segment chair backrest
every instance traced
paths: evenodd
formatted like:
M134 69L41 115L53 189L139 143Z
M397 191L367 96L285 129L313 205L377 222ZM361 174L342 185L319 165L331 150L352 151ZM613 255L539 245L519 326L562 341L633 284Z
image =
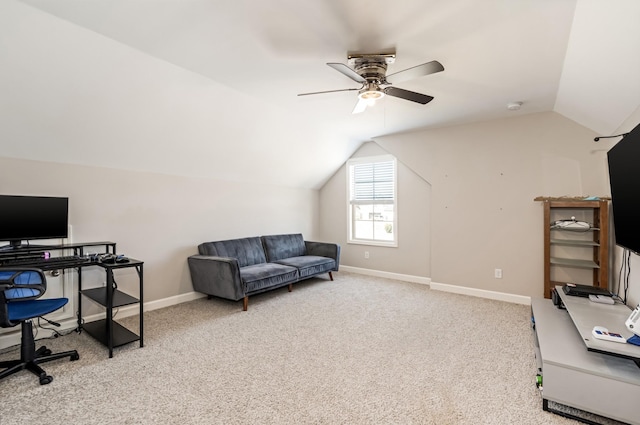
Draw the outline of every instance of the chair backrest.
M0 327L11 327L16 325L8 320L8 312L7 303L29 300L38 298L46 292L46 278L44 274L40 269L20 268L0 268Z

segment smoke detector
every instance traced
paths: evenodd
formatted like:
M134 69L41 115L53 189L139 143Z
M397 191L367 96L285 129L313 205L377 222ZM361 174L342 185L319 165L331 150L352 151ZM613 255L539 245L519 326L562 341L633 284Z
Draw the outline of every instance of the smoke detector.
M523 104L524 103L519 101L517 102L512 102L507 104L507 109L513 111L519 110Z

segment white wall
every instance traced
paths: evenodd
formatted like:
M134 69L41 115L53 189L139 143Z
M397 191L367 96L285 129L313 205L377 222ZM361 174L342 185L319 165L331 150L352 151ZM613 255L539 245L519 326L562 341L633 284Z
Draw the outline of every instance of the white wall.
M317 188L360 144L334 136L333 128L321 128L322 122L308 116L308 121L292 120L288 111L163 60L19 2L3 0L0 5L0 156L145 171L168 174L249 182L256 181L282 186ZM225 57L219 56L220 67L225 66Z
M153 173L5 158L0 157L0 194L66 196L70 198L70 221L73 233L73 242L108 241L116 242L118 252L145 261L145 302L161 299L190 292L192 288L187 263L187 256L197 253L197 244L207 241L270 234L300 232L308 239L318 239L318 191L309 189L295 189L263 184L230 182L221 180L180 177ZM135 275L132 270L120 283L126 290L131 284L133 293L137 293ZM103 278L98 271L88 270L87 285L93 279L100 283Z

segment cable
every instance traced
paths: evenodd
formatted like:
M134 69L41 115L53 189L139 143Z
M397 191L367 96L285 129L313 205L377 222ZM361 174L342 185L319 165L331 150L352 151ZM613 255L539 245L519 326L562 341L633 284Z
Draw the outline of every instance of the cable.
M594 140L596 142L598 142L600 139L609 138L623 137L629 134L630 133L623 133L621 134L609 136L603 136L595 137Z
M112 320L116 317L119 312L119 308L115 308L112 312ZM115 279L113 279L113 286L114 292L118 289L118 285Z
M627 302L627 295L629 287L630 276L631 272L631 265L630 260L631 252L629 249L625 249L626 257L626 273L624 281L624 299L625 305Z
M47 339L55 339L59 337L68 335L76 331L77 333L78 327L73 328L63 332L61 332L54 328L50 327L44 326L40 323L40 318L47 322L51 324L55 327L62 326L58 323L50 320L44 317L38 317L38 322L36 328L36 333L34 336L34 340L37 335L38 328L43 328L41 329L52 331L53 333L51 336L40 338L40 340Z
M623 254L623 259L619 270L617 283L617 287L615 292L615 296L622 301L623 301L621 297L620 296L620 291L622 284L622 272L624 264L624 252Z
M85 323L85 322L84 318L81 318L80 321L80 326L84 325ZM80 316L80 315L79 311L76 311L76 317ZM75 327L77 328L75 330L79 331L79 327Z
M53 337L56 338L63 335L55 328L55 326L59 327L61 325L59 323L50 321L50 320L43 317L38 317L37 319L37 323L36 332L38 328L42 328L42 329L51 331L54 333ZM53 325L54 327L48 327L42 325L40 321L40 318L44 320L48 323ZM35 334L34 337L35 339Z
M631 267L630 260L631 251L625 248L623 251L621 264L618 277L618 285L616 293L617 297L621 299L624 304L628 303L627 302L627 296L629 285L631 271ZM621 288L623 291L623 296L620 298L620 294Z

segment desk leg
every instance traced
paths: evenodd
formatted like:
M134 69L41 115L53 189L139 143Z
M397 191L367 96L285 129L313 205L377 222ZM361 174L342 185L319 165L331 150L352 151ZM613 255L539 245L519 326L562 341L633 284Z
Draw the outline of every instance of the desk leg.
M113 270L110 268L106 268L106 272L107 276L106 283L107 303L106 308L106 324L107 340L107 344L109 351L109 358L113 358L113 325L112 321L113 299L113 283L114 285Z
M77 319L77 332L80 333L82 332L82 267L78 267L78 296Z
M144 347L143 336L143 327L144 329L143 320L143 266L142 264L136 267L139 277L139 335L140 347Z

